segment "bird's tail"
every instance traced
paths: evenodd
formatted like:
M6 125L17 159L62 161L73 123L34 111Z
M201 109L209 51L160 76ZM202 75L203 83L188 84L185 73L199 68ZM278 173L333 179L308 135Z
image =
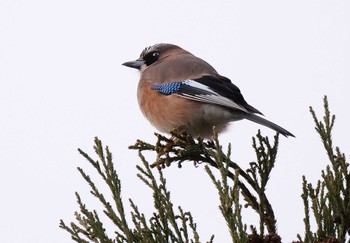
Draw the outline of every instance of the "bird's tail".
M270 128L287 137L289 136L294 137L295 137L294 135L285 129L274 123L266 119L254 114L250 113L251 114L247 113L243 114L243 116L246 119L257 123Z

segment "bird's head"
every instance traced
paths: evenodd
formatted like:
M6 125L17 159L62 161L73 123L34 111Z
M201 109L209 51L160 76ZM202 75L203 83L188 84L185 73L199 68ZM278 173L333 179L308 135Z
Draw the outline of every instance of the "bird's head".
M163 59L176 54L184 52L189 53L178 46L171 44L160 43L149 47L147 47L141 52L140 56L137 60L131 61L126 62L121 65L123 65L128 67L137 69L141 72L142 72L148 67Z

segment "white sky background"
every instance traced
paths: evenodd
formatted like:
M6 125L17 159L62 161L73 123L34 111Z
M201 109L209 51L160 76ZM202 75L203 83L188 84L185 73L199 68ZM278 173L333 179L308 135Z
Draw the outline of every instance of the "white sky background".
M151 142L155 141L154 130L139 110L136 98L137 72L121 65L123 62L136 59L144 47L161 42L177 44L209 62L223 75L228 77L238 86L249 103L263 112L267 118L286 128L296 135L297 139L281 137L277 164L273 171L267 192L277 216L279 233L287 243L295 239L297 233L303 234L303 205L301 197L301 178L303 174L314 184L327 162L319 137L314 131L312 118L308 111L309 104L323 115L322 96L328 94L331 111L337 115L333 141L347 153L348 146L350 59L350 1L214 1L42 1L18 1L0 0L0 192L0 233L2 242L69 242L70 235L57 227L60 219L70 222L77 207L74 192L79 190L90 209L99 204L88 194L89 189L76 170L77 165L91 173L90 165L77 153L78 146L92 155L93 138L97 136L111 148L123 185L123 199L133 198L140 208L150 216L152 204L150 192L136 176L135 164L141 164L136 152L126 148L139 138ZM181 169L174 166L165 170L174 203L193 213L202 241L208 240L211 234L215 234L216 242L228 242L229 233L218 209L218 197L213 185L202 167L196 169L189 163ZM232 144L232 158L245 168L255 155L251 147L251 138L260 128L265 135L273 136L274 132L251 122L241 121L231 126L229 131L221 136L222 145ZM248 224L256 223L255 214L247 213L244 222ZM154 154L146 156L153 162Z

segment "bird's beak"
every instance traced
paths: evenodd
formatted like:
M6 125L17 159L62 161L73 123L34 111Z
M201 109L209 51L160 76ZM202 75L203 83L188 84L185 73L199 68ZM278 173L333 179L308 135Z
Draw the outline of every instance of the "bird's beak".
M133 68L140 70L142 66L143 64L144 66L144 60L140 59L136 59L138 60L126 62L121 65L123 65L128 67Z

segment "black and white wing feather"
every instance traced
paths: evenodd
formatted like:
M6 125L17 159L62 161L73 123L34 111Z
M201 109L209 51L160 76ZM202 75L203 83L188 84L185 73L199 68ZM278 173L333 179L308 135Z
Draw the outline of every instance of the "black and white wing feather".
M231 83L230 79L220 76L216 77L210 76L204 76L198 79L191 79L182 81L163 84L154 84L152 87L162 94L167 95L174 94L182 97L200 102L222 106L232 110L237 113L239 113L241 117L252 121L271 128L285 136L294 136L292 133L272 122L253 113L262 114L260 111L248 104L244 99L238 87Z
M221 76L217 77L209 76L204 76L197 79L192 79L164 84L154 84L153 88L157 90L161 93L167 95L171 94L175 94L185 98L201 102L206 103L214 104L241 111L245 113L254 113L263 114L253 107L248 104L244 99L238 87L232 84L230 80L226 78Z

